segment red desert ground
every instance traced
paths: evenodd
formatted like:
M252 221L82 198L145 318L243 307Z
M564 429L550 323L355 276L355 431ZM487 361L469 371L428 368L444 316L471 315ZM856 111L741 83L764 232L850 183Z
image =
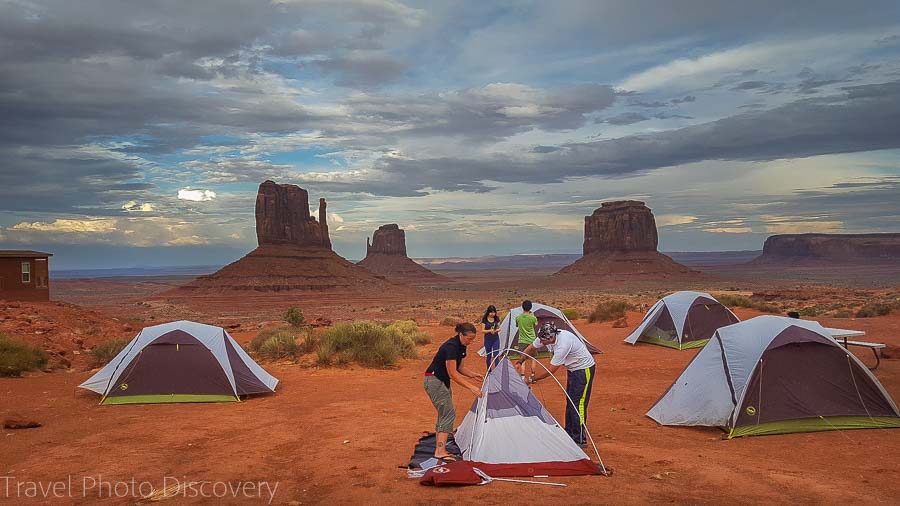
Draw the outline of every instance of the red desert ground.
M655 331L634 345L623 343L661 297L680 291L698 291L715 298L742 320L797 311L804 325L865 332L850 339L885 347L849 346L852 357L829 335L776 345L794 350L794 368L819 374L821 363L805 359L806 345L843 361L816 384L786 368L766 374L794 397L800 419L833 401L833 392L846 378L871 387L864 406L890 406L890 396L900 396L900 239L896 234L772 236L759 258L659 254L656 224L650 208L641 201L606 202L585 219L584 254L579 258L502 259L416 263L407 256L406 233L393 223L375 229L366 259L356 265L334 253L325 222L326 202L320 201L320 220L310 215L306 190L269 181L260 185L256 206L258 247L243 258L209 275L62 279L50 280L50 301L0 300L0 329L7 372L0 380L0 417L4 422L0 452L0 503L148 503L243 503L507 504L512 500L559 504L734 503L895 503L900 493L900 430L889 428L897 413L878 414L884 428L873 428L863 415L860 430L819 423L816 431L785 430L783 434L740 437L714 426L664 426L645 416L698 354L764 337L709 329L707 345L685 346L715 303L707 298L685 310L671 303ZM609 475L523 478L566 485L552 486L496 481L479 487L424 487L405 470L418 438L434 428L435 414L422 386L423 372L456 323L480 321L485 306L496 304L502 318L525 298L563 310L574 328L599 350L587 426ZM237 402L166 402L165 395L193 395L210 373L209 363L233 370ZM544 381L531 386L533 395L556 420L564 420L565 399L558 385ZM154 327L183 319L227 330L193 339L210 326L183 324L160 341ZM475 397L463 388L453 388L458 427ZM39 357L33 370L11 371L12 357L26 349ZM468 368L485 374L480 335L469 349ZM122 368L132 381L104 380L104 365ZM204 362L191 345L202 340L204 354L222 353L223 362ZM108 383L97 393L78 386L97 378ZM155 391L178 381L191 383L189 391ZM760 364L778 361L775 348L763 348ZM536 443L513 432L510 444L527 447ZM179 351L159 357L151 341ZM118 352L126 346L142 350L126 360ZM264 393L271 375L278 380L274 393ZM709 383L726 376L718 370L709 372ZM724 393L739 374L730 370ZM718 365L732 359L715 352ZM665 347L645 341L671 339ZM478 263L489 263L489 278Z

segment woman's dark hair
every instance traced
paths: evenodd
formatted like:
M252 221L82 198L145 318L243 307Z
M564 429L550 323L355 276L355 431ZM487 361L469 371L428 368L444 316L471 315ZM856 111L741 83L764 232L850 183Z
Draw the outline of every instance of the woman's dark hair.
M488 319L491 312L496 313L497 313L496 307L493 305L489 305L486 310L481 321L482 321L483 325L488 323ZM499 318L499 315L496 315L496 318Z
M473 334L477 332L475 326L471 323L465 322L461 322L456 325L455 330L457 334Z

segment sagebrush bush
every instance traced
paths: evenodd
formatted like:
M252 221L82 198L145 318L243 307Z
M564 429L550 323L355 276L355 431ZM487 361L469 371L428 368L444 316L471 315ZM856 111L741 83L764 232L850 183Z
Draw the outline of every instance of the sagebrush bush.
M111 361L130 341L123 339L113 339L97 345L89 351L92 358L93 367L99 367L105 365Z
M417 358L416 344L430 342L430 338L419 332L417 325L411 321L400 321L387 325L365 321L348 323L339 323L328 329L322 334L316 350L318 362L323 365L355 362L366 367L383 368L393 367L400 358Z
M256 353L260 358L270 360L295 357L302 353L312 351L315 347L315 338L311 331L302 332L293 327L287 326L261 330L249 345L250 350Z
M0 333L0 377L19 377L25 372L38 369L43 367L47 364L48 358L47 354L42 350L11 339Z
M445 326L455 327L461 320L457 318L451 317L446 317L441 320L440 325Z
M431 336L424 332L420 331L416 322L412 320L403 320L401 321L396 321L386 326L389 330L397 332L412 339L413 343L417 345L431 344L432 340Z
M856 312L856 318L867 318L880 316L884 316L890 314L893 308L889 304L878 302L865 305Z
M301 327L306 323L305 317L302 311L295 307L290 307L282 316L283 321L294 327Z
M562 311L565 316L570 320L578 319L579 315L578 310L574 308L564 308Z
M589 316L589 322L603 322L617 320L626 317L626 311L632 307L628 302L620 299L610 299L599 302L592 311Z
M257 352L258 356L264 359L272 360L275 359L295 357L299 352L299 347L295 335L285 332L281 332L270 337L262 343Z

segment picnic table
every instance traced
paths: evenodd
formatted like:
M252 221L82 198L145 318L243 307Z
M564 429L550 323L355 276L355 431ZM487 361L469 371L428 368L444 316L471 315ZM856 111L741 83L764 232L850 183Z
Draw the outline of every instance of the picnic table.
M882 343L877 343L853 340L847 340L851 337L860 337L866 335L864 331L832 328L825 328L838 342L843 341L843 345L846 349L849 346L857 346L870 349L875 357L876 363L874 367L869 367L870 370L876 370L880 364L880 355L877 350L887 347Z

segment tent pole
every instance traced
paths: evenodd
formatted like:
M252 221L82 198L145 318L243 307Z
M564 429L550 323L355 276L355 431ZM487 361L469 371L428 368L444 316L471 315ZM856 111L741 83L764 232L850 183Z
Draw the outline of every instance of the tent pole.
M567 484L560 483L518 479L502 478L495 478L488 475L479 468L472 468L475 473L482 478L485 482L481 484L486 484L495 481L500 481L516 483L535 484L563 487Z
M549 377L553 378L562 391L573 408L578 412L578 407L570 397L561 383L551 372L547 367L534 357L516 349L508 348L506 352L515 352L530 358L544 369L548 373ZM588 437L594 450L604 474L608 476L608 471L603 462L596 445L585 423L582 423L583 430ZM554 419L558 425L560 423Z

